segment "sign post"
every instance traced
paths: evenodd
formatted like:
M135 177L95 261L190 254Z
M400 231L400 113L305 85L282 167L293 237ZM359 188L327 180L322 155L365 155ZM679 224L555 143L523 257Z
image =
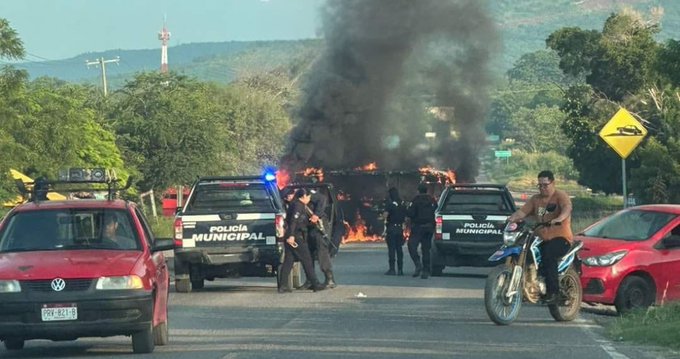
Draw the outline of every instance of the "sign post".
M647 133L646 128L638 121L625 109L621 108L605 125L598 134L622 159L622 181L624 204L625 209L627 206L627 194L626 171L626 165L625 160L630 154L639 144L643 140Z
M498 150L494 151L495 158L506 158L506 165L508 162L509 156L510 158L512 154L510 150Z

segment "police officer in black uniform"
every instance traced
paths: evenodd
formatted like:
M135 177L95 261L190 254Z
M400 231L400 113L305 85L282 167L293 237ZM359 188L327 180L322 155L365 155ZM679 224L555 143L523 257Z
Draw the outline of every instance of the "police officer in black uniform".
M309 207L312 213L310 219L311 223L309 231L310 243L310 247L313 253L312 259L317 258L321 269L325 276L325 280L324 284L329 288L335 288L336 286L333 275L330 251L331 242L330 233L320 231L319 222L326 231L329 227L329 221L327 213L327 195L318 190L311 190L312 194Z
M306 276L311 283L311 290L318 291L325 289L324 285L319 283L313 267L307 239L308 233L309 218L307 206L311 197L309 192L302 187L295 192L295 199L289 206L286 219L287 223L284 248L285 248L284 260L281 267L281 287L278 289L279 293L291 292L292 289L286 287L295 259L300 261L305 272Z
M385 202L385 209L383 215L385 219L385 238L388 249L389 270L384 275L403 275L403 252L402 247L404 243L403 228L404 222L406 218L406 209L397 189L398 188L392 187L388 191L388 196ZM395 273L395 253L396 255L397 270Z
M411 232L408 244L409 253L415 265L415 271L413 277L421 276L422 279L428 279L430 272L430 253L435 226L435 212L437 204L434 198L427 194L427 186L421 183L418 187L418 195L415 196L408 210L408 216L411 222ZM422 264L418 253L418 245L421 244L422 260Z

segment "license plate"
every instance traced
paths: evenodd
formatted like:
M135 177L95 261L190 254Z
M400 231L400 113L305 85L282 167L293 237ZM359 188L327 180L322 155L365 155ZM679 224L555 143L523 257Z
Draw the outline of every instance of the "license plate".
M76 304L44 304L41 309L42 321L56 321L73 320L77 320L77 308Z

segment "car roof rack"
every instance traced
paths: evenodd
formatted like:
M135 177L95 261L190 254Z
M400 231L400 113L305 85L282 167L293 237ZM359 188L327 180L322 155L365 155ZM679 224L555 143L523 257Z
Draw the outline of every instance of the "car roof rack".
M44 177L37 178L32 182L24 182L20 180L16 182L20 193L31 202L48 201L47 193L52 191L57 192L75 193L82 192L90 192L94 190L103 190L97 186L106 185L107 195L107 200L115 200L117 192L126 190L130 188L133 181L133 177L129 176L124 186L121 186L122 180L116 178L114 171L101 168L88 169L84 168L71 168L65 171L60 171L59 176L60 180L49 180ZM55 190L56 186L60 186L59 191Z

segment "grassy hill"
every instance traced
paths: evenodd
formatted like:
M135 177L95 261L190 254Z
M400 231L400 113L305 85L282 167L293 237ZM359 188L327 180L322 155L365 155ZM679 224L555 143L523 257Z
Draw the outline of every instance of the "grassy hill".
M586 29L601 29L604 21L611 13L619 11L624 7L632 7L648 14L651 7L661 6L664 10L660 42L669 38L680 39L680 1L668 0L490 0L490 7L499 29L503 43L503 51L496 63L498 72L505 72L522 54L545 48L545 38L554 31L564 26L576 26ZM169 47L169 59L171 69L205 80L227 83L242 75L270 69L293 62L297 58L315 56L323 45L322 40L287 41L195 43ZM120 56L120 64L107 66L108 79L111 87L116 88L138 71L156 71L160 66L160 49L128 50L119 49L103 52L82 54L66 60L22 63L16 66L26 69L32 77L47 76L56 77L67 81L99 83L99 70L85 67L85 61L102 57L108 59Z

